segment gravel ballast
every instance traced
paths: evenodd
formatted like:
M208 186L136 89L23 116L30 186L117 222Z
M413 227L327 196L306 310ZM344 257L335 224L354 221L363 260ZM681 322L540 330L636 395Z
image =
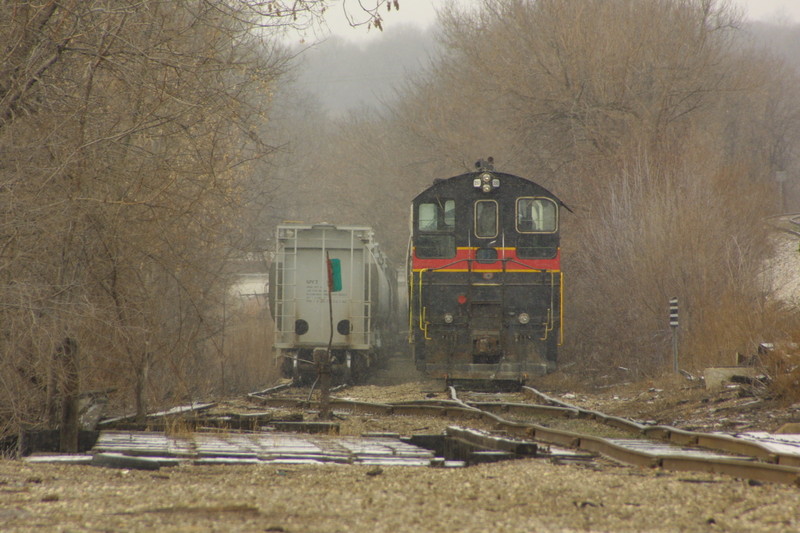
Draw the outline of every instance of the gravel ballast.
M382 467L335 465L177 466L155 472L119 470L80 465L32 464L8 460L0 460L0 522L4 531L202 531L364 532L607 531L800 531L800 488L756 483L719 476L622 467L602 460L593 464L552 464L545 460L527 459L462 468Z

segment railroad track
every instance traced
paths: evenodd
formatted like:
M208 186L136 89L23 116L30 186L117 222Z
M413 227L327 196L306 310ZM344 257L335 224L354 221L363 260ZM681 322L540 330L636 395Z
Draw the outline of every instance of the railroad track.
M447 395L428 393L431 398L385 403L332 396L329 404L338 421L365 416L383 419L388 427L404 418L455 420L459 425L448 425L443 432L448 439L468 447L474 462L519 457L537 457L572 460L601 456L623 464L680 471L709 472L758 481L800 485L800 440L775 440L786 436L753 433L745 437L686 431L674 427L644 424L567 404L530 387L524 387L519 395L492 395L461 392L449 387ZM125 468L146 468L188 460L205 463L276 461L327 462L454 466L459 462L447 461L423 449L440 435L421 434L401 439L399 433L385 432L363 435L361 440L350 435L333 442L321 437L292 438L284 435L288 432L338 432L338 422L308 421L304 417L320 407L308 390L284 385L249 394L246 401L262 410L254 412L207 415L217 404L207 402L153 414L154 418L175 417L194 420L191 429L184 425L180 435L166 436L107 423L91 455L81 460ZM215 426L215 434L195 433L197 427ZM274 416L276 410L283 410L284 416ZM152 457L170 453L172 458ZM416 452L405 444L418 447Z
M795 236L800 237L800 213L790 213L788 214L775 215L766 218L766 221L769 225L778 230Z
M624 464L678 471L709 472L760 481L800 485L800 440L776 440L777 436L765 434L742 437L724 434L693 432L668 426L643 424L627 419L577 407L560 401L530 387L523 387L522 394L536 402L474 401L460 398L456 390L450 387L450 399L434 399L387 403L366 402L339 398L331 398L331 407L335 412L369 414L379 416L421 416L444 417L457 420L479 420L495 428L497 436L510 436L528 442L540 443L593 453ZM314 409L317 405L313 402L267 394L259 398L263 405L273 407ZM559 421L571 421L570 429L559 428ZM546 420L545 424L536 421Z

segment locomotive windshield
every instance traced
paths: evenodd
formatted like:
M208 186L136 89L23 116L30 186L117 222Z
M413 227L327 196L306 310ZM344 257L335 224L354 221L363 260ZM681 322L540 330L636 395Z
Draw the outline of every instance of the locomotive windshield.
M498 232L498 205L496 201L492 200L480 200L475 203L475 236L481 238L491 238L497 236Z
M521 233L551 233L556 231L557 227L557 206L555 202L547 198L525 197L517 198L517 231Z

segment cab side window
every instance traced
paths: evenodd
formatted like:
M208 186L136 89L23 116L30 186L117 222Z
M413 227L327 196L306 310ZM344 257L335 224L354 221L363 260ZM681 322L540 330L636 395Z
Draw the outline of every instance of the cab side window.
M455 229L455 201L451 199L437 199L433 202L420 203L417 208L417 218L416 229L418 234L416 238L415 255L420 258L450 258L455 257L456 251L455 237L452 233Z
M417 230L421 231L453 231L455 226L455 201L450 199L433 202L423 203L419 204L417 216L418 222Z
M517 199L516 212L516 228L519 233L552 233L556 231L557 227L557 215L558 211L556 203L549 198L537 197L521 197Z

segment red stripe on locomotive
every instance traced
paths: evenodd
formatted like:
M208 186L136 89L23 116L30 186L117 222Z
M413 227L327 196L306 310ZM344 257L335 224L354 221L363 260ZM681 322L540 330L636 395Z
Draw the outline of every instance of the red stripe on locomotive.
M560 261L561 253L559 248L555 257L547 259L522 259L518 257L516 248L497 248L498 260L492 263L480 262L476 260L477 247L463 247L457 249L455 257L449 258L419 258L416 254L416 247L412 251L412 271L429 270L459 272L471 271L476 272L498 272L503 271L503 265L505 261L505 272L553 271L560 271Z

